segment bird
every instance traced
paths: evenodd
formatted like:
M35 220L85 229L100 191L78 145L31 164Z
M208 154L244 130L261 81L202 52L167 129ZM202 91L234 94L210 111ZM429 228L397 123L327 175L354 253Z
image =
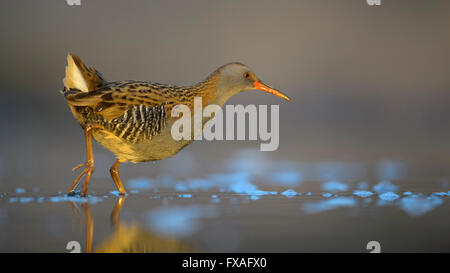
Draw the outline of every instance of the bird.
M248 66L238 62L229 63L221 66L200 82L189 86L178 86L138 80L106 81L101 74L94 67L87 67L77 55L69 53L67 57L67 64L63 81L64 87L61 91L73 115L84 131L87 158L85 162L74 167L72 171L83 168L82 172L77 176L67 194L76 194L75 189L84 176L80 196L86 196L95 164L92 146L92 138L116 155L117 159L110 169L110 174L121 196L127 194L119 175L119 165L124 162L130 162L134 163L161 160L176 154L194 139L187 139L175 140L171 135L171 126L179 118L171 116L171 111L176 105L183 104L193 110L195 97L201 97L203 107L213 104L223 106L230 97L245 90L256 89L270 93L289 101L291 99L279 91L262 82ZM203 125L209 120L205 118Z

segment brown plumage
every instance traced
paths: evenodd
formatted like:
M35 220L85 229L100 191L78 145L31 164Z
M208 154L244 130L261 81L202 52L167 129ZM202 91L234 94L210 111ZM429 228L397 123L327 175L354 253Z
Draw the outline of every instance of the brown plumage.
M253 72L245 65L238 63L231 63L220 67L203 81L191 86L177 86L154 83L146 81L126 81L106 82L95 69L86 67L76 55L70 53L67 59L66 76L64 80L64 88L62 92L74 116L85 131L87 151L87 162L76 166L74 170L81 167L86 167L75 181L68 192L72 192L81 178L85 175L82 191L82 195L86 195L90 178L95 167L91 144L91 137L115 154L118 159L110 170L112 177L121 195L126 193L119 176L118 167L121 162L141 162L164 159L175 154L193 140L174 140L171 136L171 126L176 119L170 116L172 108L180 103L186 105L193 111L194 97L201 97L203 106L214 104L222 106L232 95L248 89L259 89L276 95L289 100L284 94L261 83Z

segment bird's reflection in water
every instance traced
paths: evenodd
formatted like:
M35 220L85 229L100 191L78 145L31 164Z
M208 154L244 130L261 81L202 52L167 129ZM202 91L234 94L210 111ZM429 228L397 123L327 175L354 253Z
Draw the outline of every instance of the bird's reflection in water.
M88 202L80 204L84 212L84 224L86 236L86 252L88 253L92 252L105 253L169 253L174 252L178 253L183 252L197 252L196 250L187 244L181 241L157 235L150 232L135 222L131 223L120 222L120 213L126 197L119 197L111 214L111 223L114 229L113 233L102 242L93 250L94 219L91 214ZM74 202L70 202L75 214L80 215L80 212Z

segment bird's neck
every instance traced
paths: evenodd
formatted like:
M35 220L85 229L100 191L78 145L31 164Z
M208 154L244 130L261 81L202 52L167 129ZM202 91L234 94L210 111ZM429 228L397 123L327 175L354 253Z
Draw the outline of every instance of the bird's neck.
M202 99L202 105L204 106L215 103L216 100L218 95L217 85L218 83L219 77L216 73L212 73L209 77L202 81L196 84L191 87L191 90L193 97L201 97Z
M200 82L193 86L192 87L192 92L195 97L202 97L202 105L205 106L212 104L220 105L221 107L236 93L224 87L220 80L220 72L216 71L203 81Z

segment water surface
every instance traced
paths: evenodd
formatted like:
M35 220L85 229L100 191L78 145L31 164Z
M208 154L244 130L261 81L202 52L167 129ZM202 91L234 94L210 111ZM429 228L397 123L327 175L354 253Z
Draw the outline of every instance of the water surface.
M166 174L158 177L139 176L124 180L129 195L120 197L108 177L94 176L89 197L69 196L61 192L51 192L35 187L18 187L9 192L2 192L0 196L0 252L68 252L66 246L69 241L79 241L83 251L114 252L342 252L368 252L365 247L369 241L379 241L384 252L426 252L450 250L450 201L450 189L446 180L436 179L424 181L409 177L408 165L400 162L386 161L376 163L377 175L370 175L374 162L302 162L273 160L269 159L259 160L239 154L240 160L222 160L212 163L217 171L197 175L193 174L183 178ZM63 186L69 187L71 174L67 172L69 180Z

